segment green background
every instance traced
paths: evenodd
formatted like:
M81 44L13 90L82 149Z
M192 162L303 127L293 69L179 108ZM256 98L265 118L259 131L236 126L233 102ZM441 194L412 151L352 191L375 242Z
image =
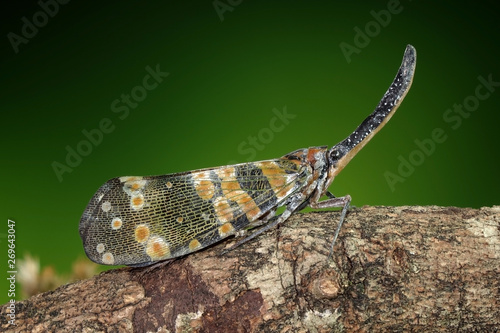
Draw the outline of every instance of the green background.
M42 266L53 264L58 272L69 272L73 261L84 254L78 231L79 218L91 196L108 179L116 176L165 174L238 162L275 158L302 147L336 144L349 134L375 107L397 72L406 44L414 45L419 56L413 87L395 116L334 181L331 190L336 196L351 194L354 205L439 205L477 208L499 204L498 147L500 89L494 91L455 129L442 118L446 111L474 95L480 75L500 83L498 7L493 1L462 4L452 1L376 1L354 2L315 1L219 1L226 11L219 15L213 1L88 3L73 1L63 5L27 42L19 44L17 54L8 37L10 32L21 36L25 17L31 22L42 9L36 0L3 10L0 76L3 131L2 155L2 214L4 222L0 230L1 268L7 264L7 218L15 220L17 259L28 252L40 258ZM65 164L67 145L75 149L85 138L81 131L96 129L103 118L110 118L114 131L104 134L100 143L59 181L51 165L55 161ZM170 74L123 118L110 105L123 94L139 91L147 72L145 67L157 67ZM435 128L441 128L447 136L414 170L391 188L384 173L397 174L400 160L418 156L415 140L429 140ZM356 27L371 34L347 60L340 47L342 42L356 47ZM268 130L277 110L284 110L295 117L277 131ZM1 278L0 303L8 301L6 279ZM258 137L260 150L242 151L252 146L249 136ZM395 5L399 12L387 17L380 13ZM376 22L372 10L385 19L384 26Z

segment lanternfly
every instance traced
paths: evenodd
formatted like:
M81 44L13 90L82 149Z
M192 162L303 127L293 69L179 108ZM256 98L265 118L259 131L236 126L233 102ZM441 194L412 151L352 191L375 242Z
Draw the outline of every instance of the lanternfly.
M153 264L158 261L182 256L204 248L236 233L260 226L256 231L235 245L236 246L283 222L294 212L309 206L313 208L342 207L340 220L331 244L332 248L342 225L351 200L351 196L334 197L328 190L334 178L356 154L391 118L409 90L413 79L416 62L416 50L409 44L405 51L402 63L394 80L373 113L364 120L353 133L330 149L326 146L311 147L297 150L276 159L211 168L159 176L113 178L100 187L90 201L81 218L79 230L86 253L90 259L100 264L142 266ZM282 214L275 216L276 208L286 206ZM328 198L320 201L325 194Z

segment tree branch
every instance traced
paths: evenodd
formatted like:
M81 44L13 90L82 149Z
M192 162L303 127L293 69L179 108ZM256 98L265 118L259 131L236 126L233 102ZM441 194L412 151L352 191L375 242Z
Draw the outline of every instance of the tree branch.
M81 331L158 332L317 332L350 331L495 331L500 325L500 207L473 209L468 208L404 206L400 207L364 207L350 210L334 250L333 257L328 261L330 241L338 221L339 212L318 212L294 215L280 228L270 231L222 256L219 252L233 242L226 242L164 265L156 267L115 269L86 280L60 287L16 304L16 328L9 326L7 305L3 305L0 317L2 330L34 332L50 331L67 332Z

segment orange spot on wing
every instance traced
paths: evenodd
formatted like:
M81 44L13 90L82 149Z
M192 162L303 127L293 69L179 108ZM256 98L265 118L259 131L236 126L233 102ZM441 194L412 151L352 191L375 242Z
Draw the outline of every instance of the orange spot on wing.
M146 252L150 257L152 260L156 260L165 259L170 256L170 250L168 246L164 240L161 237L157 236L153 236L149 238L146 248Z
M205 179L209 179L209 173L205 171L199 171L193 174L193 178L199 180Z
M265 176L273 176L280 175L284 173L283 169L279 167L279 165L274 162L261 162L263 163L258 163L257 165L261 170Z
M253 201L249 204L247 205L248 207L246 215L249 220L251 221L260 216L261 212L260 208L258 206L257 207Z
M189 249L192 251L193 251L201 247L201 243L196 239L194 239L190 241L189 245Z
M123 224L121 219L119 218L114 218L111 223L112 229L116 230L121 228Z
M268 178L268 181L273 189L278 189L284 186L286 181L286 178L284 177L280 177L278 178Z
M149 227L147 225L141 224L142 225L138 225L135 230L135 240L140 243L142 243L148 240L150 233Z
M165 248L161 243L156 242L152 244L152 250L156 255L156 256L160 257L164 255L166 253Z
M287 185L279 189L275 194L278 200L281 200L287 197L293 191L294 187L294 183L292 182Z
M234 201L235 202L240 202L245 196L249 196L242 190L234 190L232 191L231 191L224 193L224 197L228 200Z
M241 190L236 193L235 200L241 208L251 206L252 204L255 205L253 202L253 200L245 191Z
M231 223L226 223L219 227L219 233L221 237L225 237L226 236L235 229Z
M218 169L217 168L216 172L219 177L222 180L233 178L235 177L235 171L234 167L223 167Z
M215 188L214 184L209 180L203 180L199 181L195 180L194 185L198 195L204 200L208 200L212 198L214 194Z
M142 208L142 207L144 204L144 198L142 194L140 194L133 196L131 199L131 204L132 208L137 210L138 209Z
M219 221L223 222L227 222L231 220L233 216L232 210L228 202L223 198L217 198L215 202L214 201L214 206L215 212Z
M233 181L222 181L221 184L221 188L223 192L224 195L226 195L232 191L238 190L241 189L239 183L235 180Z
M246 215L249 220L254 220L260 214L260 210L250 195L245 191L241 187L238 181L235 176L235 169L231 167L221 169L219 176L222 180L221 185L223 196L226 200L226 202L229 201L235 202L242 210ZM224 220L225 221L231 221L228 219ZM223 175L226 178L222 178ZM232 219L232 213L231 216Z
M276 192L280 188L285 185L287 177L287 172L274 162L269 162L264 165L262 165L261 169L263 174L267 179L272 188Z

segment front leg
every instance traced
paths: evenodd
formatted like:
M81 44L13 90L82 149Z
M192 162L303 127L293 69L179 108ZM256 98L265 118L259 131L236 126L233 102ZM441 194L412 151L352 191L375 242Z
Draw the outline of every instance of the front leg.
M322 201L312 200L309 204L310 207L316 209L325 208L329 208L342 207L341 215L338 226L335 232L331 245L330 249L329 258L333 255L333 248L336 241L348 209L351 201L350 195L346 195L342 197L337 197L333 196L330 192L325 193L329 198L329 199Z

